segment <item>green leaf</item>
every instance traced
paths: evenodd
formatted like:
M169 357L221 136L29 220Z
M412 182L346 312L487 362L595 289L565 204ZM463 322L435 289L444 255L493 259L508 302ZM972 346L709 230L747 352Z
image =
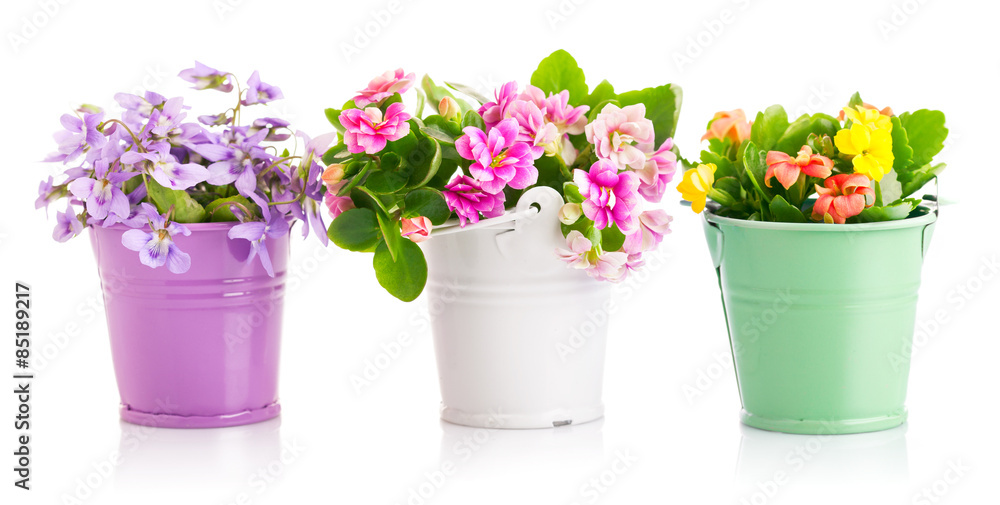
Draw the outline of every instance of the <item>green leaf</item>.
M892 167L898 171L904 170L910 166L913 154L913 150L909 145L908 133L902 125L899 117L893 116L891 120L892 127L891 134L892 148L894 159Z
M535 166L538 172L537 183L538 186L547 186L559 191L563 190L565 182L569 181L572 177L568 177L569 170L560 158L556 156L544 156L535 161ZM516 199L506 200L513 203Z
M748 175L753 186L769 205L771 200L768 192L760 185L763 184L767 169L766 160L766 151L759 149L753 141L745 142L746 147L744 151L743 160L745 168L745 173Z
M858 106L865 104L860 96L859 92L855 92L850 98L848 103L848 107L854 109Z
M616 226L611 226L602 230L601 237L601 246L606 251L617 251L621 249L626 239L626 235Z
M180 223L195 223L204 222L206 217L205 209L184 190L174 190L165 188L150 177L147 181L147 189L148 195L156 207L159 213L165 214L173 207L172 221Z
M379 241L379 226L375 212L367 208L354 208L345 211L332 221L328 229L328 236L333 243L343 249L360 252L371 250Z
M408 174L402 173L397 171L377 170L370 174L364 184L367 189L376 194L389 194L394 193L404 188L408 180Z
M418 245L408 240L401 240L396 256L391 254L385 242L380 242L376 248L373 260L373 265L378 283L392 295L401 300L408 302L417 298L424 288L427 278L427 265L423 253Z
M917 208L922 201L918 199L900 199L889 205L880 207L874 206L863 210L855 219L856 222L861 223L878 222L905 219L909 216L911 212Z
M934 156L943 149L944 143L949 131L945 126L945 115L939 111L922 109L911 113L904 113L899 116L900 123L906 131L909 146L913 150L912 159L913 166L922 167L932 162Z
M435 189L425 187L416 189L407 193L404 198L404 209L403 218L413 218L419 216L427 217L435 227L442 224L450 218L452 213L447 204L441 192Z
M840 123L833 117L826 114L818 113L811 116L805 114L801 116L787 128L778 140L773 150L780 151L793 156L805 145L810 133L814 133L818 136L827 135L833 138L836 134Z
M730 197L733 201L738 202L743 201L743 190L739 180L733 176L725 176L717 178L713 187L714 190L721 192ZM716 176L718 176L719 172L717 169Z
M569 91L569 103L575 105L581 103L588 95L588 89L583 71L572 56L564 50L557 50L541 61L530 79L530 83L539 88L547 94L552 93L558 93L565 89Z
M738 177L739 175L733 163L727 158L712 152L706 151L702 151L701 156L701 163L706 164L710 163L716 165L717 169L715 173L716 180L727 177Z
M228 198L220 198L213 201L206 206L205 210L210 222L223 222L238 221L237 216L232 212L231 207L234 204L238 204L248 211L253 213L256 217L256 206L247 199L239 194Z
M766 152L774 149L779 139L783 136L790 126L788 121L786 112L781 105L772 105L764 111L758 113L753 123L751 131L751 141L760 149Z
M898 200L902 197L902 186L898 179L897 174L894 170L890 170L887 174L883 176L882 180L877 183L882 197L883 202L894 202Z
M449 134L443 131L438 126L431 125L420 128L420 132L429 137L437 141L449 144L454 144L456 139Z
M394 261L398 256L402 242L411 242L407 239L404 239L401 235L401 231L395 220L393 220L383 213L376 212L377 221L387 247Z
M565 182L563 186L563 191L565 199L569 203L582 203L584 199L581 194L579 188L575 183L571 182Z
M322 160L325 165L330 165L334 163L339 159L347 156L341 156L349 154L347 150L347 145L341 142L340 142L326 151L322 157Z
M463 84L450 82L446 81L445 84L455 90L477 101L481 104L485 104L491 100L484 96L477 90L469 86Z
M580 105L587 105L592 110L596 109L597 105L609 100L615 99L616 95L613 86L606 80L604 80L598 84L582 102Z
M416 92L417 96L417 102L415 108L414 117L421 117L423 114L423 110L425 106L426 102L426 94L424 90L418 87L419 88L414 88Z
M339 117L342 112L342 110L332 108L328 108L324 110L324 112L327 119L336 129L342 133L346 131L345 127L341 123L339 120Z
M463 129L467 127L472 126L485 131L485 125L484 121L482 117L478 112L474 110L470 110L465 113L462 119L461 124L461 128Z
M406 161L411 166L412 172L409 177L407 186L411 188L415 188L423 186L429 183L437 173L441 166L443 160L442 155L442 148L441 144L432 138L422 139L419 145L419 151L413 151Z
M674 136L680 112L683 93L679 86L671 84L618 94L618 100L622 107L639 103L643 103L646 108L645 117L653 122L655 133L655 143L657 147L666 139Z
M388 141L386 149L404 158L417 146L418 139L414 131L415 130L419 131L420 127L416 122L410 122L410 132L405 136L394 141Z
M906 178L904 181L904 174L898 174L902 187L901 195L905 198L920 190L924 186L943 171L946 166L943 162L935 165L927 164L915 170L911 170L906 173Z
M802 211L788 203L782 196L778 195L770 201L769 208L771 215L776 222L804 223L808 221Z

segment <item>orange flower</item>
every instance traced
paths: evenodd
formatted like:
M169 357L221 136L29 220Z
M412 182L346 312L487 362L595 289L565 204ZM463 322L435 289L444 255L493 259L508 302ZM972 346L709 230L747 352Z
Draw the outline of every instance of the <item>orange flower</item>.
M874 191L870 186L870 179L864 175L855 173L835 175L826 179L823 187L816 185L818 197L813 208L812 216L814 220L830 223L844 224L848 218L858 215L867 207L872 206L866 202L869 195L874 199Z
M826 178L830 176L833 165L833 161L824 156L812 153L812 149L808 146L803 146L794 159L784 152L776 151L768 151L766 159L768 167L765 177L765 184L771 188L770 179L776 177L781 185L787 190L796 182L801 173L818 178Z
M741 109L737 109L730 111L722 111L715 114L706 132L701 139L702 141L714 138L721 140L729 138L733 141L733 145L739 146L744 140L750 137L752 123L747 121L744 111Z

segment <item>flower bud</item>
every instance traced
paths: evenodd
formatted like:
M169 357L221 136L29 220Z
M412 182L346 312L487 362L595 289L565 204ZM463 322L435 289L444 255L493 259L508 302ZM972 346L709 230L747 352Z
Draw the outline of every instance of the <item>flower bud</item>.
M577 222L582 215L582 209L579 203L567 203L561 207L558 217L560 222L566 225L571 225Z
M330 164L322 174L322 180L329 188L339 183L343 179L345 174L344 167L342 164Z
M446 96L439 101L438 108L439 114L447 120L459 120L461 115L461 110L458 103L453 97Z
M430 237L430 233L433 227L429 219L423 216L418 216L414 218L407 218L402 220L401 235L409 239L415 243L419 243L425 241Z

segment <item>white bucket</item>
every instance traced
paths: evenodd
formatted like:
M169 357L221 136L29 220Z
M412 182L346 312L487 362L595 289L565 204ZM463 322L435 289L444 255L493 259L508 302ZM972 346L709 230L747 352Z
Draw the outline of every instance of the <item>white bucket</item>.
M596 280L558 260L554 249L565 246L557 216L563 200L554 189L539 186L524 193L515 209L502 216L460 229L456 226L436 228L434 237L424 243L430 271L427 290L442 394L441 419L461 425L494 428L542 428L584 423L603 417L602 389L610 284Z

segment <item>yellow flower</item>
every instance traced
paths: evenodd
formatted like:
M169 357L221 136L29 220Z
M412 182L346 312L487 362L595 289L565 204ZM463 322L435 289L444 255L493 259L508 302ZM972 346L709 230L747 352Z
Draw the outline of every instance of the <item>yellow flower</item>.
M853 164L856 173L863 174L876 181L880 181L885 174L892 170L894 158L892 150L892 142L890 130L880 128L871 130L861 122L855 122L850 129L843 129L838 132L834 140L837 148L844 154L854 155Z
M708 164L699 164L696 168L690 169L684 172L682 181L678 184L677 189L682 194L682 198L692 203L691 209L696 213L701 213L705 207L708 193L712 188L715 181L714 174L717 169L715 164L710 163Z
M858 105L855 110L848 107L843 109L846 118L853 122L862 124L872 131L877 130L884 130L891 132L892 125L890 117L882 114L878 110Z

